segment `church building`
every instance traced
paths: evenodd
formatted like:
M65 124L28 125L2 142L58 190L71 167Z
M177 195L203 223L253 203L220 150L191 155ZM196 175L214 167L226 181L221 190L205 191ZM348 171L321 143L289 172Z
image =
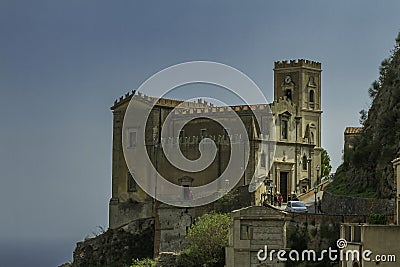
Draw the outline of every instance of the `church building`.
M234 187L240 194L244 206L259 205L274 194L281 193L284 203L294 194L299 195L310 190L319 183L321 160L321 63L307 60L279 61L274 63L274 100L269 105L275 124L275 151L271 154L265 147L254 119L254 113L265 109L267 104L218 107L200 100L196 103L187 103L181 105L184 101L161 98L151 112L146 125L146 147L147 153L156 169L172 183L182 186L182 196L176 197L186 199L192 197L190 188L206 184L219 177L228 165L231 145L241 146L242 136L228 135L221 125L210 120L200 118L187 123L176 139L161 140L161 131L164 122L170 112L174 112L183 119L191 114L211 113L223 118L229 109L235 111L242 121L246 129L250 145L249 152L243 147L243 155L250 157L247 166L243 165L244 175ZM118 99L111 108L113 112L112 184L112 195L109 205L109 227L113 229L123 226L136 220L153 218L155 227L155 252L178 250L182 238L192 222L192 218L200 215L205 212L201 207L189 208L175 214L171 209L167 212L163 211L164 206L153 199L135 182L135 174L128 170L123 151L123 121L129 102L134 98L145 101L153 98L134 91ZM188 173L178 169L167 161L162 148L172 142L178 142L183 155L189 159L194 160L199 156L199 143L205 137L209 138L216 144L217 152L214 161L205 169L197 173ZM252 185L253 173L261 184L255 191L248 190ZM131 138L131 145L135 144L136 133L132 131ZM266 162L272 162L271 169ZM184 108L175 109L179 105ZM223 189L224 185L218 185Z

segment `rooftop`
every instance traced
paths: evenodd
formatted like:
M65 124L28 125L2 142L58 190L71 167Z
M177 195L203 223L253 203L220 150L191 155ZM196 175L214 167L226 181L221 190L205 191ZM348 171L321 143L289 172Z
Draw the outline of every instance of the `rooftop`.
M364 128L360 127L346 127L344 134L359 134L362 130Z

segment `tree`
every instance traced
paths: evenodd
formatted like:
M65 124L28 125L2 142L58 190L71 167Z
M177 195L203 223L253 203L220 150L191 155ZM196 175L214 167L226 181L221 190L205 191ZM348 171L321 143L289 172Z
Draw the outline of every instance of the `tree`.
M189 230L188 234L185 239L188 243L187 249L177 258L177 266L182 266L189 267L193 266L209 267L224 266L225 262L225 248L228 244L228 238L230 222L230 217L228 214L210 213L211 214L206 214L197 219L194 225Z
M396 39L395 45L389 58L383 60L379 69L379 77L372 85L367 92L372 100L368 111L360 111L360 119L363 129L357 137L351 156L345 160L341 168L336 171L336 178L334 184L335 188L341 188L345 189L347 195L360 196L365 194L382 198L391 198L395 188L394 173L391 161L400 156L400 144L398 141L400 137L400 32Z
M330 158L326 150L324 149L322 149L321 154L321 177L323 177L329 175L332 168L332 166L330 164Z
M363 109L358 113L360 114L359 123L362 125L364 125L368 117L368 112L364 109Z

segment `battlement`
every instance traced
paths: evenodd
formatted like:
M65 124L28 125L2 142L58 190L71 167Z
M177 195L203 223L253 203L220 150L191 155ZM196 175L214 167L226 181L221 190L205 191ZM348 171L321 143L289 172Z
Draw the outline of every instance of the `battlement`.
M234 111L238 113L247 112L252 112L263 111L261 112L269 111L267 108L267 104L257 104L253 105L247 105L225 106L206 106L194 108L192 107L175 109L173 113L182 115L199 114L203 114L207 113L216 114L224 114L229 112Z
M293 60L287 61L289 60L281 61L276 61L274 64L274 68L277 69L282 68L301 67L307 67L317 69L321 69L321 63L319 62L308 60L303 59L299 59L297 60Z
M166 147L168 145L178 145L176 144L185 145L199 145L201 141L205 142L205 144L210 144L214 142L214 143L223 145L238 144L243 144L243 141L248 140L248 139L243 138L245 137L240 134L232 134L230 135L224 134L220 135L210 135L205 137L209 139L210 140L203 140L204 137L200 136L195 136L175 137L171 137L161 138L161 142L162 146Z
M146 101L153 102L157 100L156 106L170 107L175 107L181 104L183 106L189 108L215 107L214 106L214 105L200 98L193 102L186 101L166 98L158 98L146 95L141 92L134 90L132 90L119 98L115 100L113 106L110 108L113 110L118 106L127 102L130 101L133 96L137 97L137 99L141 101Z
M136 91L137 90L133 90L127 93L123 96L122 96L118 99L115 100L113 106L110 108L113 110L118 106L130 100L133 95L135 95Z

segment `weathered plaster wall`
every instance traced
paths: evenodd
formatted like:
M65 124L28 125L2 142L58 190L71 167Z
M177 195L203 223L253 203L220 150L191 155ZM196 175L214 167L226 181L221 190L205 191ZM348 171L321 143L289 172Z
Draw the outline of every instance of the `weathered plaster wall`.
M110 229L115 229L120 227L134 220L148 218L153 217L153 202L145 202L139 203L131 201L127 202L119 203L110 203L109 208L110 209L109 213Z

